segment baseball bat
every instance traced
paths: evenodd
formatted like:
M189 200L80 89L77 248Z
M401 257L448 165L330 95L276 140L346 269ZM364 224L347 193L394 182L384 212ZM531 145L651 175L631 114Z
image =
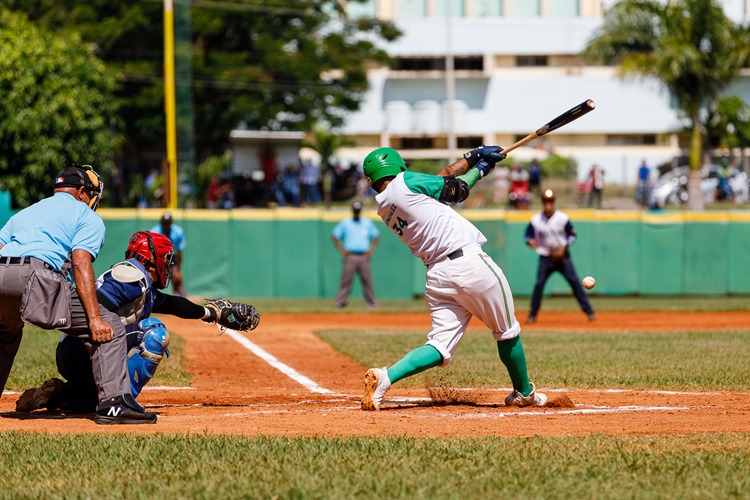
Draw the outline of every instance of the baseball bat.
M595 104L593 100L589 99L566 111L527 136L508 147L503 149L503 153L505 154L559 128L577 119L591 111L595 108Z

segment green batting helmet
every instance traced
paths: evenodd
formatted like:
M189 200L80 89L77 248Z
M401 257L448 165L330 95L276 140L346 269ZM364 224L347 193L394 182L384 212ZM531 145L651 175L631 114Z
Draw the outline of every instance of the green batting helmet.
M394 149L387 147L383 147L375 150L368 154L363 163L364 174L372 184L385 177L395 176L402 172L407 170L406 164L398 152Z

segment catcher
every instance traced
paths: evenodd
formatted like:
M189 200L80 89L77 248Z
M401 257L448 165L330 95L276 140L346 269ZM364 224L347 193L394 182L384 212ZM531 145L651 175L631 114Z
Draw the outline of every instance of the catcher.
M542 195L543 211L532 216L525 235L526 243L540 256L535 287L532 296L530 312L526 322L534 323L541 305L544 286L553 272L560 272L570 284L582 310L587 314L590 320L595 320L595 313L576 273L568 249L576 238L576 232L571 223L568 215L555 208L556 197L552 190L546 189Z
M208 323L218 323L222 328L242 331L253 330L259 325L260 316L252 305L233 302L223 299L208 300L205 306L196 304L185 298L161 292L169 283L174 262L174 251L169 237L156 233L140 231L131 236L125 255L126 260L116 264L97 279L97 298L101 305L119 315L127 330L128 366L132 394L135 399L154 375L164 355L169 356L169 334L161 321L150 317L152 313L168 314L187 319L200 319ZM27 412L42 408L88 413L94 411L98 401L91 363L85 345L77 338L63 334L56 351L57 369L66 381L54 377L38 387L26 390L16 402L16 411Z

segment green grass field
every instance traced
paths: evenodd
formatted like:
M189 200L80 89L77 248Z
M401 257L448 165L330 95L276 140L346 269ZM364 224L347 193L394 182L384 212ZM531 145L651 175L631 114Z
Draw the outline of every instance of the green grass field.
M659 436L612 436L501 438L418 438L399 436L375 438L294 438L279 436L242 437L204 434L139 436L135 427L131 435L70 435L5 432L0 440L0 498L152 498L159 495L186 498L642 498L750 498L750 433ZM750 328L742 324L732 332L691 331L662 333L620 332L523 332L531 377L541 386L556 387L709 390L750 390ZM406 387L445 384L481 387L508 386L507 374L499 361L493 340L486 332L471 330L462 342L453 364L444 370L432 370L398 383ZM365 366L388 365L424 341L425 332L368 329L363 331L329 330L318 332L321 337ZM58 334L27 330L7 388L23 389L55 375L53 352ZM748 310L748 297L716 297L610 298L593 299L598 310L704 310ZM191 377L181 366L180 338L172 335L173 358L162 366L152 384L187 385ZM254 301L261 312L330 312L330 301ZM381 302L383 311L426 311L421 300ZM571 297L550 297L545 303L546 310L577 310Z
M616 436L500 438L415 438L407 437L359 438L291 438L271 436L247 437L198 435L114 436L92 435L74 436L15 433L5 433L0 441L0 488L3 498L261 498L304 499L393 498L468 499L511 498L746 498L750 487L750 438L747 434L671 436Z
M613 332L588 333L532 331L522 333L530 377L539 387L687 390L750 390L750 329L733 332L673 332L665 333ZM401 387L420 387L450 384L460 387L509 387L507 373L497 354L496 343L486 330L469 330L457 350L452 363L443 369L427 371L399 382ZM423 345L426 340L425 331L368 330L328 330L317 332L320 337L364 366L389 366L413 348Z

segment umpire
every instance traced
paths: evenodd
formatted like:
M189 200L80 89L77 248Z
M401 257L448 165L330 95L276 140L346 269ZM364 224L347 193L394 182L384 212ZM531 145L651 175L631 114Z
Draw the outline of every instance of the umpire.
M334 228L332 232L332 241L344 258L339 289L334 306L336 308L342 308L347 305L355 273L360 275L364 296L365 304L368 309L376 309L378 305L373 288L370 258L378 244L380 234L378 229L370 219L361 216L362 204L357 201L352 204L353 216L340 221Z
M560 272L569 283L581 308L591 321L595 319L595 313L576 273L568 249L576 238L576 233L567 214L555 209L556 196L552 190L546 189L542 195L543 211L532 216L525 235L527 245L535 250L540 257L535 286L531 302L531 308L526 323L534 323L541 305L544 286L553 272Z
M117 424L156 423L156 413L147 412L132 399L128 374L125 329L118 315L98 304L92 263L103 246L106 230L101 217L95 213L101 197L103 186L99 175L88 165L73 164L60 172L55 180L53 196L46 198L15 214L0 231L0 393L4 388L22 339L24 319L33 316L47 329L57 328L65 333L83 339L90 355L99 398L95 419L96 423ZM69 311L56 300L44 300L54 282L58 287L55 292L70 290ZM65 281L72 269L76 287ZM61 300L66 299L67 293L60 293Z

